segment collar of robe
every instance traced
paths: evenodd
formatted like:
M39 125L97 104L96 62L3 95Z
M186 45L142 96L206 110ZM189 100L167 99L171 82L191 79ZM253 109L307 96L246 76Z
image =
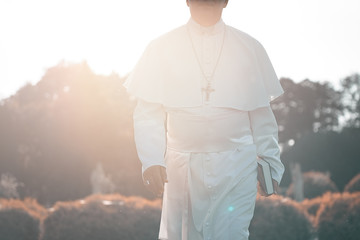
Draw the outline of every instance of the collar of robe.
M192 18L190 18L187 23L187 25L190 29L200 35L215 35L223 32L225 27L225 24L221 18L216 24L215 24L211 26L203 26L198 23Z
M248 34L229 26L220 21L212 27L211 32L220 31L222 25L226 30L223 52L212 80L212 87L216 90L211 95L209 101L205 103L202 91L204 78L194 55L190 39L187 30L187 24L196 29L201 29L191 19L188 23L173 30L151 41L145 50L139 61L124 84L129 94L149 102L159 103L167 107L198 107L205 104L215 107L224 107L247 111L253 110L259 107L269 106L272 100L283 94L283 90L267 54L262 45Z

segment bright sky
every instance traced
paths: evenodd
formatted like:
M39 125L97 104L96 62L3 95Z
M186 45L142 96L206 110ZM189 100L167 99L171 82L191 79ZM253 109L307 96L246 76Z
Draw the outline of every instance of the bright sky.
M121 75L127 74L133 67L150 40L170 30L187 22L190 16L185 0L30 0L0 0L0 100L15 93L17 89L27 82L35 83L40 80L47 68L54 66L62 60L75 63L86 60L95 73L108 74L113 71ZM315 81L331 81L336 87L340 79L360 70L360 0L231 0L223 15L224 22L246 32L259 40L265 46L279 77L288 77L298 82L306 78Z

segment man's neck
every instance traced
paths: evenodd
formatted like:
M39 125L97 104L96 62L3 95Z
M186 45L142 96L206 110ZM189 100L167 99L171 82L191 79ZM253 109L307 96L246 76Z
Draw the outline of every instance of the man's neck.
M215 25L221 18L222 14L223 6L223 2L222 4L218 3L208 4L204 3L194 2L195 3L191 3L190 12L191 12L191 16L195 21L201 25L206 27Z

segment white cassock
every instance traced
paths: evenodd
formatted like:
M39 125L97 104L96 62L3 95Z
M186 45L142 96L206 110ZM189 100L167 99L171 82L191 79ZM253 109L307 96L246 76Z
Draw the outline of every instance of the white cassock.
M270 162L274 179L279 183L285 170L280 158L280 151L278 143L278 127L269 102L281 95L283 90L267 55L261 44L250 36L225 24L222 20L210 27L203 27L190 18L188 23L154 40L149 44L140 60L124 84L130 94L136 97L138 101L134 114L135 141L139 158L144 170L153 165L165 166L169 180L165 185L159 239L180 240L221 239L221 240L248 239L248 228L253 215L257 190L257 156L263 157ZM215 90L207 94L203 90L207 85L206 78L212 76L210 86Z

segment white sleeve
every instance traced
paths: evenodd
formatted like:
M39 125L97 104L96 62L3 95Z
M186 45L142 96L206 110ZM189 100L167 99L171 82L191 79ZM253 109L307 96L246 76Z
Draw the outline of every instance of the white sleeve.
M274 115L270 106L262 107L249 111L249 115L254 141L256 145L257 151L257 155L270 163L272 171L272 178L280 183L282 177L284 172L284 166L280 158L280 148L278 142L278 126Z
M158 165L165 166L164 157L166 146L166 133L165 128L166 114L163 105L157 103L153 103L147 102L139 98L135 109L133 114L134 126L134 138L138 156L142 164L142 173L151 166Z

